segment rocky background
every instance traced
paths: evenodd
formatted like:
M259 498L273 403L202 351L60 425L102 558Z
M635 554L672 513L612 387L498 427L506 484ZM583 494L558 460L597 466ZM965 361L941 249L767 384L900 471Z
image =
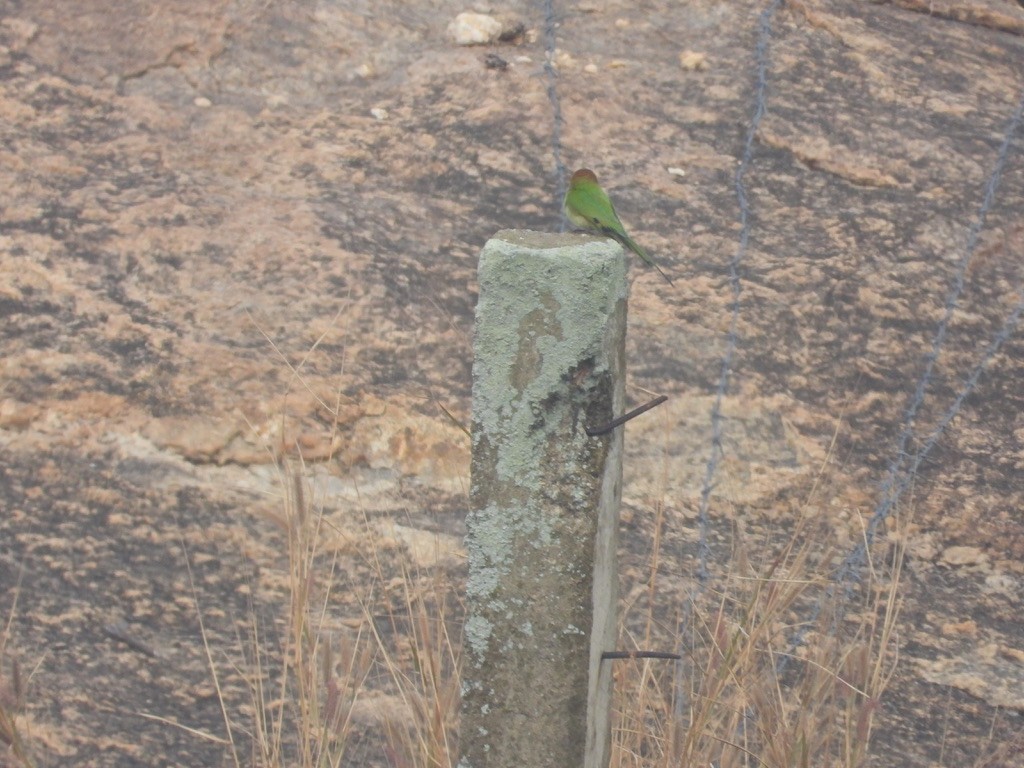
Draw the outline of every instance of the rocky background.
M557 127L546 75L544 4L435 1L165 0L4 0L0 5L0 609L5 625L0 695L23 700L22 724L41 765L221 765L228 748L171 724L223 737L222 717L196 618L201 612L218 661L235 655L255 610L274 628L284 599L282 511L292 469L303 465L318 504L340 532L337 551L349 555L371 544L395 562L445 569L458 579L468 474L468 439L443 410L468 423L476 255L488 236L503 228L557 229L559 163L597 170L628 227L676 280L674 289L637 262L630 309L630 400L666 393L670 402L627 427L623 594L642 578L657 513L663 522L669 573L685 584L694 554L694 522L710 447L710 416L730 319L729 264L739 249L739 209L733 181L753 114L760 2L555 1ZM1024 341L1013 327L994 356L985 353L1022 299L1024 280L1024 131L1014 136L984 225L977 218L1004 136L1024 93L1024 7L1008 0L789 0L773 15L767 49L766 106L746 178L752 236L739 268L742 288L736 350L726 399L724 452L712 495L713 575L739 527L758 540L810 513L827 523L846 552L857 543L876 503L974 226L981 232L906 451L917 452L982 361L985 371L917 472L899 507L908 529L898 674L877 718L873 766L1016 765L1024 707ZM498 23L486 45L459 46L448 25L467 10L486 10ZM337 622L359 621L359 606L338 589ZM357 582L365 572L352 556L338 579Z

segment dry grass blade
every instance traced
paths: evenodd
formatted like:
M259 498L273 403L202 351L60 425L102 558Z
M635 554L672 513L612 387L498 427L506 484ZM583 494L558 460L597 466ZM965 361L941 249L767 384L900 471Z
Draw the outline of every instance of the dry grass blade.
M693 588L685 599L686 637L661 629L668 611L661 590L676 596L659 572L662 518L657 511L649 576L645 585L647 613L635 622L643 627L643 646L682 648L684 657L676 669L644 663L622 664L616 675L617 722L613 763L616 768L714 765L719 768L812 766L858 768L865 764L873 724L881 697L894 675L902 550L897 547L883 569L871 562L861 594L869 595L853 616L846 593L830 587L830 563L839 544L828 546L829 532L823 522L806 513L782 541L748 544L741 520L736 525L731 563L714 596ZM823 606L811 626L795 627L792 621L817 603ZM795 629L804 641L792 648Z

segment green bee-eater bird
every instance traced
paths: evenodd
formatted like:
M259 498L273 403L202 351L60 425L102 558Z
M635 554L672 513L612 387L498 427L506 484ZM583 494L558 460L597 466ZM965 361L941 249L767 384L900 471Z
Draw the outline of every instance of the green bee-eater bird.
M673 285L672 281L643 248L630 238L618 217L608 196L600 186L594 172L588 169L580 169L573 173L564 201L564 210L567 217L575 226L601 234L614 239L637 255L650 266L655 268L669 284Z

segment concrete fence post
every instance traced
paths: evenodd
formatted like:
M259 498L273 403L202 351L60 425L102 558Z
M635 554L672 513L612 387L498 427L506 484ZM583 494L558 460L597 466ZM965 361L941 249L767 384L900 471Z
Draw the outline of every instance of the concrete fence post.
M468 581L464 649L460 768L605 768L609 762L611 666L600 654L615 647L617 591L616 551L621 485L622 428L591 438L585 430L608 423L623 412L627 296L626 261L620 245L608 239L507 230L496 234L481 251L474 349L471 508L467 519Z

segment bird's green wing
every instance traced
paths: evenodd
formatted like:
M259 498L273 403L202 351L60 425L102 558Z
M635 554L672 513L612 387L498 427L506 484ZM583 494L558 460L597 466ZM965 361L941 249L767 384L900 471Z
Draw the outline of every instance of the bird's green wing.
M613 232L619 235L625 235L625 231L608 196L599 185L588 185L574 191L571 204L579 214L592 223L594 228L606 232Z

